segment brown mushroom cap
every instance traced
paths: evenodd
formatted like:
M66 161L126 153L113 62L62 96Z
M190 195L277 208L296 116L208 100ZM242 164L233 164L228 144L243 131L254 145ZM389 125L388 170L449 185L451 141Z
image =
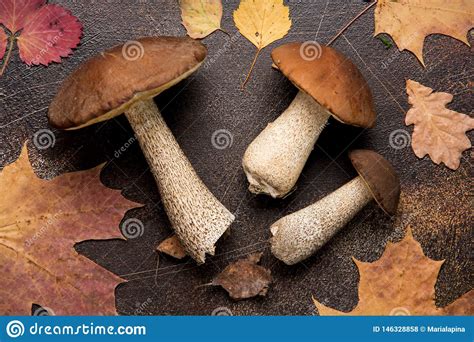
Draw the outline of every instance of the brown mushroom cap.
M186 37L146 37L110 49L88 60L65 79L50 106L48 115L50 123L53 127L64 129L78 128L109 119L121 114L134 102L155 96L187 77L199 67L207 54L207 48L201 43Z
M349 157L353 165L363 180L364 180L378 205L389 215L394 215L397 209L400 195L400 184L398 176L391 164L383 157L379 154L373 151L360 149L361 150L354 150L349 153Z
M286 43L274 49L271 55L274 62L284 75L297 87L311 96L320 104L329 110L336 119L350 125L369 128L374 125L376 116L370 89L363 76L355 65L346 57L335 49L324 46L316 46L310 47L318 50L312 58L305 58L305 43Z

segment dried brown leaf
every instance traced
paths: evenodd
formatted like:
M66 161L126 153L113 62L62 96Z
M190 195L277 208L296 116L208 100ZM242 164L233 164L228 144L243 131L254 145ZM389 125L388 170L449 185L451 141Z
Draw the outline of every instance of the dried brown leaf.
M172 235L172 236L162 241L157 247L157 251L164 253L173 257L177 259L181 259L187 256L187 254L181 243L176 235Z
M136 207L136 203L126 200L119 191L110 189L101 184L99 177L101 166L88 170L61 175L51 180L44 180L37 177L30 166L26 144L18 160L4 168L0 173L0 189L4 190L0 199L0 288L2 292L0 303L0 315L29 315L33 303L49 307L58 315L105 315L116 314L114 289L123 280L75 251L74 245L84 240L122 238L118 226L126 210Z
M436 33L448 35L461 41L468 45L467 34L469 30L474 24L474 2L471 0L400 0L396 1L390 0L378 0L375 12L375 35L382 33L387 33L391 35L398 46L399 50L406 49L414 53L419 60L424 65L423 57L422 53L424 40L426 36Z
M248 256L247 258L239 260L229 265L212 281L212 285L221 286L228 292L231 298L236 299L241 299L250 298L258 295L265 296L268 290L269 285L272 281L271 272L258 264L263 253L255 253Z
M462 154L463 151L471 147L471 143L465 133L474 128L474 119L464 114L445 108L453 99L452 94L440 92L433 93L433 89L424 86L417 82L411 80L407 80L407 86L408 100L412 107L407 113L405 120L406 125L415 125L412 140L412 147L416 156L422 159L427 153L435 164L443 163L448 167L455 170L459 167Z
M355 309L347 313L330 308L313 299L320 315L472 315L474 311L474 291L470 291L449 305L443 308L435 307L435 286L440 268L444 261L435 261L425 256L420 244L414 238L409 227L406 237L398 243L388 243L384 253L380 259L371 263L362 262L354 259L360 273L359 294L359 302Z

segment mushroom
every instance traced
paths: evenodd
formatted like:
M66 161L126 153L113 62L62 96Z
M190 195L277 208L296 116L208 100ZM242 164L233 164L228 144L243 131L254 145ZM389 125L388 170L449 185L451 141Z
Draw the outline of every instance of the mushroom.
M107 120L124 113L128 120L147 160L158 187L165 210L176 233L188 254L199 263L205 263L205 254L213 254L215 249L214 245L234 220L234 215L227 210L202 182L183 152L165 122L152 98L189 76L200 67L207 54L206 46L190 38L170 37L147 37L115 47L92 58L83 64L64 81L49 108L49 121L52 126L62 129L76 129Z
M388 215L394 215L397 209L400 193L400 185L398 176L389 162L377 153L369 150L354 150L349 155L351 161L358 173L357 177L315 203L280 219L273 224L270 229L272 234L271 243L272 253L286 264L291 265L306 259L318 250L342 228L364 207L373 199Z
M253 141L248 147L243 158L243 168L250 184L248 189L255 194L264 193L276 198L284 197L293 189L310 154L320 134L331 116L346 124L368 128L374 125L376 116L371 93L366 81L355 65L341 53L330 47L321 46L320 54L309 58L304 55L304 43L289 43L272 50L272 58L277 67L299 90L291 104L275 121L269 124Z

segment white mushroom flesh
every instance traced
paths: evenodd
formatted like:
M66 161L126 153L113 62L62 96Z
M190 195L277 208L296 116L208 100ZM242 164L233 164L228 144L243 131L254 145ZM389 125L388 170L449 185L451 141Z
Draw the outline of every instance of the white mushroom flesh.
M167 126L153 100L144 100L135 104L126 111L126 115L134 131L150 167L159 189L160 195L169 219L180 241L188 254L199 263L204 263L206 253L213 255L216 242L229 227L235 218L219 201L209 190L199 177L179 146L172 133Z
M308 158L321 132L324 128L331 114L328 110L319 104L309 95L300 90L295 98L286 110L273 122L269 124L253 141L248 147L243 158L243 168L247 176L250 191L257 194L262 193L267 194L275 198L281 198L288 194L295 185Z
M271 240L271 249L273 254L279 259L289 265L297 263L307 258L313 254L325 244L359 212L369 202L373 199L372 195L366 184L362 178L358 176L335 191L313 204L296 212L286 216L280 219L273 224L270 229L273 236Z

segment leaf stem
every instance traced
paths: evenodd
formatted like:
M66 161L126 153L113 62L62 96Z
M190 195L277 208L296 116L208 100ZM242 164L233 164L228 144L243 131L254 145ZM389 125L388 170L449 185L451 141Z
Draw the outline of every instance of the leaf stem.
M365 13L378 2L376 0L366 7L357 15L342 28L326 45L329 46L341 35L342 35L349 26L351 26L354 21L355 21Z
M250 77L257 60L258 57L261 50L262 49L257 49L257 51L254 58L252 63L250 67L250 69L244 81L241 86L241 89L244 90L245 86L247 83Z
M15 39L16 39L14 35L11 35L9 38L9 44L8 51L6 55L3 60L3 64L1 69L0 72L0 77L1 77L6 69L7 66L11 56L14 45Z

